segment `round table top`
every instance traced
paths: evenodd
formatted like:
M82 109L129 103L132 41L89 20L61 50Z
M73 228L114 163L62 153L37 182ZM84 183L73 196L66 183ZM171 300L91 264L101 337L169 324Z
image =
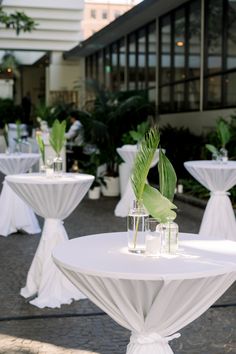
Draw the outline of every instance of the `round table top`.
M129 253L127 249L127 232L119 232L117 233L108 233L92 235L73 239L61 244L54 249L53 253L53 257L56 263L62 268L88 275L118 279L153 280L162 280L189 279L214 276L231 272L235 272L236 279L236 242L222 240L218 241L206 240L200 240L195 234L180 234L181 240L178 255L161 255L161 257L150 257Z
M50 176L46 176L46 174L42 173L25 173L27 174L22 174L10 175L6 177L6 181L16 184L44 184L50 185L61 184L74 184L83 182L88 181L93 181L94 177L94 176L88 174L84 174L78 173L79 174L71 173L64 173L60 176L54 175Z
M236 161L234 161L220 162L212 160L198 160L194 161L188 161L184 162L184 165L187 169L187 167L191 167L201 169L212 169L216 170L231 169L236 169Z
M1 153L0 156L0 171L6 175L18 174L22 173L26 173L34 164L38 162L40 158L40 154L34 153L21 153L9 154Z

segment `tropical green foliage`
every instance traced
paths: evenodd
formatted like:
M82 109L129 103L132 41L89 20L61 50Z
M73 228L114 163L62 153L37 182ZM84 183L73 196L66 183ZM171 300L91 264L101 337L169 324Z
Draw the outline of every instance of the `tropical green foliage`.
M133 144L140 143L140 142L143 138L147 132L150 127L150 123L147 121L145 121L139 124L138 123L136 130L133 129L123 134L122 138L122 142L125 144Z
M143 197L144 189L146 182L149 170L155 154L160 140L160 136L159 131L155 128L151 128L141 143L139 151L136 156L134 167L132 171L131 180L135 196L139 202Z
M79 118L84 127L84 136L86 143L94 145L98 148L100 153L102 163L107 163L107 175L114 176L118 174L118 155L116 149L122 145L123 145L122 138L123 134L131 130L135 130L139 124L148 119L149 114L152 110L147 98L144 94L137 95L130 97L126 97L125 94L113 93L105 91L95 83L93 88L96 98L87 111L79 111Z
M205 146L211 153L216 155L220 155L220 148L225 148L226 144L228 144L231 138L231 132L229 123L226 122L223 118L219 118L217 122L216 128L217 146L217 148L215 145L211 144L206 144Z
M36 28L37 24L34 20L25 14L24 12L16 11L13 13L6 13L0 6L0 23L4 24L6 28L10 28L15 30L16 34L19 35L21 31L26 32L30 32Z
M162 195L171 201L173 201L175 188L176 187L177 179L175 171L172 165L166 156L160 148L159 157L158 169L159 173L159 179L160 191Z
M64 145L65 140L65 136L66 122L65 120L61 122L58 122L60 121L56 119L53 124L52 127L49 140L50 144L57 155L59 155Z
M147 184L147 176L152 162L160 141L160 135L158 129L155 127L150 129L141 143L139 152L137 154L132 172L131 179L132 185L136 199L139 201L143 200L143 203L150 215L152 216L161 222L166 222L167 218L171 217L173 220L176 216L176 213L171 209L175 209L176 207L167 197L173 198L176 181L176 176L173 167L167 157L163 157L161 151L161 161L159 169L159 179L162 184L161 188L165 195L163 195L156 189Z

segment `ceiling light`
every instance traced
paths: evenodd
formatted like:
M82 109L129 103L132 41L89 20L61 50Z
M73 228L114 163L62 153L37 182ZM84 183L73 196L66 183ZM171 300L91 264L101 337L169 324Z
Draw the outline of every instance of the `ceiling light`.
M182 41L177 41L176 44L176 46L181 47L183 47L184 46L184 42Z

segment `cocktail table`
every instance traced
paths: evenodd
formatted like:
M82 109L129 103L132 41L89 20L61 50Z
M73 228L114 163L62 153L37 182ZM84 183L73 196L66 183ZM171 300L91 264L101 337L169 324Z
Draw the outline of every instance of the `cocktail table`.
M200 228L199 234L201 235L210 237L214 239L227 239L236 241L236 223L235 216L229 196L228 190L232 188L236 183L236 161L229 161L226 163L221 163L214 161L201 160L203 161L189 161L184 163L184 166L193 177L204 186L211 191L211 195L206 207Z
M30 234L38 234L41 230L37 218L32 210L4 181L2 190L0 198L0 235L5 237L12 233L22 230ZM0 156L0 170L3 174L8 175L23 173L27 172L34 165L39 161L41 155L34 153L24 153L8 154L2 153Z
M147 257L143 255L131 254L127 252L127 233L123 232L92 235L67 241L56 247L53 251L53 258L56 264L71 281L76 286L93 302L102 309L119 324L132 332L126 354L169 354L173 353L168 343L172 339L179 337L178 331L193 321L208 309L226 290L236 279L236 243L228 240L196 240L196 235L186 234L181 234L180 251L177 256L163 256L159 258Z
M52 260L51 253L52 249L58 244L68 239L67 234L63 225L63 220L70 215L80 202L88 190L93 181L94 177L90 175L82 174L68 174L66 173L62 176L49 178L42 174L27 174L7 176L6 181L10 186L24 201L30 205L37 214L45 218L45 221L40 242L29 270L25 287L21 291L21 295L27 298L36 295L38 296L29 303L41 308L46 307L60 307L61 304L70 303L73 298L77 300L84 297L68 280L55 265Z

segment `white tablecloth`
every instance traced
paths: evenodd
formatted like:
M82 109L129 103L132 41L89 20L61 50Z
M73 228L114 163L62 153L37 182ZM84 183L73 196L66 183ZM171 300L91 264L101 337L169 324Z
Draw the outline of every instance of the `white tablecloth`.
M115 215L121 217L125 217L128 215L129 211L132 206L133 200L135 200L135 196L133 190L130 178L129 178L125 191L120 200L116 206L115 211ZM124 161L126 165L126 167L129 171L129 175L131 175L132 168L138 151L138 146L136 145L125 145L120 148L117 148L117 151ZM158 149L155 155L151 166L154 167L157 163L159 159L159 152Z
M233 187L236 183L236 161L229 161L226 163L218 163L214 161L190 161L184 163L184 166L193 177L204 186L211 191L211 196L208 202L203 218L200 229L199 234L211 237L214 239L222 239L222 238L236 241L236 223L235 216L230 199L229 199L227 191Z
M58 307L64 303L71 303L72 299L79 299L84 297L62 274L54 264L51 257L51 250L58 244L68 239L62 220L69 216L80 202L88 190L92 183L94 177L90 175L76 174L65 174L61 177L57 177L49 178L44 175L36 174L21 174L23 175L6 176L7 182L15 192L31 206L37 214L45 218L44 226L41 239L39 245L27 276L26 286L21 291L21 295L27 298L36 294L38 297L31 301L32 304L41 308L46 307Z
M196 235L183 234L182 238L186 240L181 242L179 255L159 258L148 257L128 253L126 233L110 233L88 236L71 240L60 245L54 249L53 254L54 261L73 283L97 305L107 313L119 324L133 332L127 350L127 354L169 354L173 353L167 341L179 336L177 332L198 317L210 307L226 290L236 279L236 243L232 241L190 240L196 238Z
M6 236L19 230L23 230L30 234L35 234L41 231L36 217L31 208L17 196L15 192L4 182L0 198L0 236ZM28 153L24 154L0 154L0 171L6 175L18 174L27 172L31 167L39 161L40 155Z

